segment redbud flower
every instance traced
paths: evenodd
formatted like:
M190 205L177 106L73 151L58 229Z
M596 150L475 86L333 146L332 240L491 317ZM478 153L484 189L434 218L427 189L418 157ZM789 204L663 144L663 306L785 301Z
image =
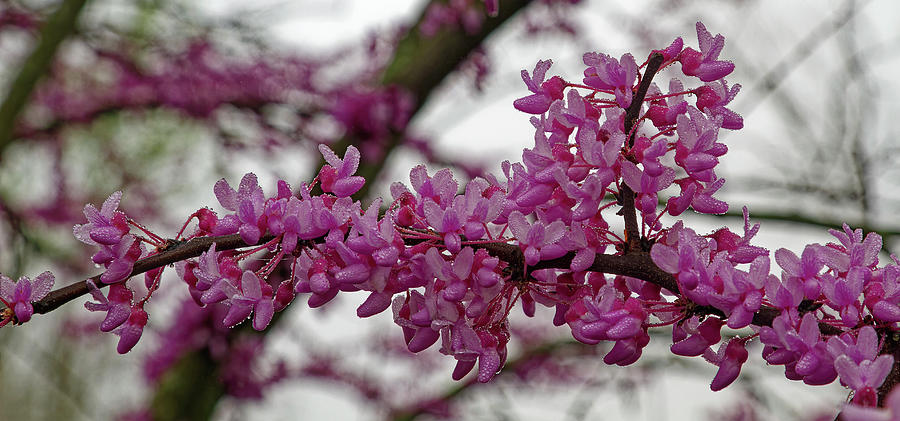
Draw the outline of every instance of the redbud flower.
M725 39L721 34L717 34L714 38L711 34L701 22L697 22L696 26L700 49L699 52L691 48L687 48L682 51L679 61L682 63L682 70L686 75L699 77L704 83L723 78L732 72L734 68L734 64L730 62L717 60L720 53L724 46Z
M100 330L104 332L109 332L123 324L129 317L131 313L133 293L124 283L118 283L111 285L108 292L108 296L104 296L102 292L91 280L88 280L88 287L92 296L98 302L87 302L83 305L90 311L106 311L107 314L100 326Z
M230 293L230 297L223 302L230 307L222 323L227 327L233 327L255 313L252 326L256 331L263 331L271 321L274 314L273 292L271 286L263 281L252 271L247 270L243 272L240 284L240 290L235 289L225 292Z
M689 106L687 115L678 115L677 120L677 132L679 137L676 146L675 162L686 171L692 179L702 182L712 182L716 179L714 168L718 163L717 157L727 153L727 147L722 143L717 142L717 135L720 125L718 121L710 119L694 107Z
M14 282L9 278L0 273L0 297L4 302L14 313L18 323L24 323L30 320L34 312L33 303L42 299L49 293L55 281L55 277L49 271L45 271L36 277L33 281L27 277L20 277L18 281Z
M900 307L897 302L900 302L900 267L894 265L890 265L876 272L871 282L865 286L865 305L871 309L872 314L876 319L888 322L900 322Z
M683 49L683 40L681 37L677 37L666 49L662 50L653 50L653 52L659 53L663 55L665 61L674 60Z
M74 225L73 232L76 238L86 244L97 246L101 248L91 257L95 263L104 265L108 270L101 275L101 281L108 284L123 281L130 275L134 264L143 253L142 243L130 234L126 215L117 209L122 196L122 192L116 192L108 197L99 211L91 204L86 205L83 211L88 223Z
M750 242L759 230L760 224L756 224L752 227L750 226L749 213L748 209L745 205L742 209L744 221L744 235L740 236L732 232L727 228L723 228L713 233L710 237L716 240L718 250L727 252L729 261L736 264L749 263L760 256L768 256L770 252L766 249L761 247L751 245Z
M717 365L719 368L710 386L711 390L716 391L723 389L732 383L738 376L743 365L747 360L749 354L745 347L745 339L734 338L727 343L720 346L718 353L714 356L710 356L710 361Z
M659 99L652 101L646 115L653 123L658 128L675 125L678 116L686 113L688 105L682 96L671 96L664 99ZM679 80L674 78L669 82L669 90L670 94L684 91L683 83ZM653 84L648 92L648 96L660 95L661 93L657 86Z
M130 234L122 237L120 242L113 246L104 247L103 249L94 255L94 261L98 263L103 263L107 269L100 278L103 283L110 284L120 282L126 280L132 272L134 263L140 258L144 251L142 242ZM99 256L102 262L97 262Z
M523 112L531 114L542 114L548 111L551 103L555 100L562 99L565 86L565 82L557 76L555 76L544 82L545 74L552 64L552 60L540 60L536 65L531 75L524 68L521 72L521 76L527 87L534 94L515 100L513 104L515 108Z
M413 168L410 172L410 181L413 188L419 195L417 214L421 215L425 215L422 208L424 201L420 199L428 198L438 204L443 208L451 205L453 199L456 195L459 187L458 182L454 179L450 170L445 168L435 172L434 176L429 176L426 168L423 164Z
M419 352L431 346L438 340L440 336L439 332L432 329L431 324L432 317L428 308L425 302L425 298L418 290L412 290L405 298L401 296L395 297L392 306L394 317L394 322L402 328L405 340L410 352Z
M842 421L900 421L900 387L894 387L886 398L882 408L868 407L859 406L856 402L852 402L844 405L841 415Z
M117 352L121 354L127 353L134 347L141 337L143 329L148 320L148 315L140 304L131 308L131 312L127 320L128 321L112 332L120 337L117 347Z
M255 244L263 233L260 228L260 219L263 213L265 197L258 183L256 175L252 173L246 173L242 179L236 192L225 179L219 180L214 187L215 195L222 206L229 211L237 212L219 220L214 230L215 235L232 234L235 230L240 233L242 240L249 244Z
M725 324L722 320L715 317L710 317L701 323L696 315L684 321L673 326L673 345L669 348L675 355L690 356L699 356L704 354L711 346L721 341L721 327Z
M83 212L89 223L75 225L73 231L76 238L88 245L107 246L111 246L117 244L123 236L129 232L126 215L117 209L122 196L122 191L116 191L107 198L99 211L91 204L85 205Z
M340 159L327 145L319 144L319 150L322 154L329 165L324 165L321 169L318 176L323 191L334 194L339 197L348 197L355 193L362 187L365 182L365 178L358 176L353 176L357 169L359 164L360 156L359 150L352 145L347 148L344 158Z
M535 265L541 260L553 259L564 255L566 250L556 243L560 241L567 231L565 223L557 220L549 224L539 221L532 224L528 222L523 214L517 210L509 215L509 226L524 252L526 265Z
M708 83L696 90L697 98L696 107L712 117L720 117L722 120L722 128L733 130L740 130L743 126L743 120L741 116L726 107L736 96L741 88L741 84L734 84L730 90L726 81L723 79L715 82Z
M893 355L883 354L872 360L863 360L858 363L846 355L840 355L835 359L834 364L843 384L856 391L851 402L866 406L875 406L877 402L877 390L882 384L891 370L894 360Z
M615 94L616 102L621 108L628 108L632 100L632 91L637 75L637 65L633 56L627 53L621 56L621 60L617 60L605 54L597 53L586 53L583 57L583 63L589 67L584 71L584 84L601 90L611 90Z

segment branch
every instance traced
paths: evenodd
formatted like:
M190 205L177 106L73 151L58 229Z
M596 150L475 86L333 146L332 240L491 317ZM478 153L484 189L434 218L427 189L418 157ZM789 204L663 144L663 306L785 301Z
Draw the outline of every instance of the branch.
M198 256L209 249L215 242L217 251L229 250L263 244L275 237L271 235L262 236L257 244L247 244L241 239L239 234L232 234L223 236L195 238L163 252L139 260L135 263L129 278L166 265ZM64 304L89 293L88 282L92 282L101 288L107 285L100 281L100 274L85 280L52 291L42 300L33 303L35 313L44 314L54 310Z
M633 147L635 134L632 130L637 122L644 99L654 76L664 61L663 55L659 53L653 53L649 59L637 91L632 98L631 102L626 110L624 125L624 132L630 135L628 141L628 148ZM619 201L623 208L617 213L624 217L626 238L626 251L631 252L640 250L640 229L637 222L634 191L623 181L621 185Z
M648 252L634 251L623 255L596 254L593 264L586 270L601 273L626 276L642 280L664 288L679 296L680 290L675 277L659 268L652 260ZM133 276L180 261L199 256L215 243L218 251L261 245L275 238L272 234L263 236L256 244L246 244L238 234L221 236L195 238L164 251L137 261L129 277ZM32 304L36 313L45 314L79 297L89 294L88 282L93 282L101 288L107 285L100 282L100 274L91 278L52 291L43 299ZM513 270L511 282L528 282L527 274L516 270L524 265L524 254L518 245L502 243L471 244L474 249L483 248L491 255L507 263ZM536 265L528 266L528 272L543 269L569 269L575 256L575 252L570 252L563 256L555 259L539 261ZM780 310L770 307L764 306L753 316L753 324L759 326L770 326L775 318L780 314ZM715 315L723 319L727 317L719 310L711 307L699 307L696 311L701 314ZM819 323L820 331L824 334L831 335L841 333L839 329L824 323ZM406 245L410 246L423 242L420 238L405 239ZM324 236L309 241L315 243L324 242Z
M12 83L4 101L0 106L0 158L7 146L12 143L14 127L27 101L41 77L48 71L57 50L62 41L74 30L79 15L88 0L64 0L58 10L49 17L41 30L39 43L33 52L26 60Z

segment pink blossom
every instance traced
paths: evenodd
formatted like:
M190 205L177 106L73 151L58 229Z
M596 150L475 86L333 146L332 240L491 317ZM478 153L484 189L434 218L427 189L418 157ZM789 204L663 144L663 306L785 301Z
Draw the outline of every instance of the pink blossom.
M703 82L708 82L723 78L732 72L734 68L734 64L730 62L717 60L719 55L724 46L724 38L721 34L717 34L714 38L711 34L701 22L697 22L696 27L700 50L699 52L691 48L687 48L682 51L679 60L682 64L682 70L686 75L699 77Z
M245 242L249 244L256 244L263 232L260 219L263 214L265 197L258 183L256 175L252 173L246 173L242 179L237 192L223 178L217 182L214 188L215 195L220 203L226 210L237 212L220 219L214 230L214 234L219 235L230 234L238 231Z
M358 149L351 145L347 149L343 159L339 158L328 146L320 143L319 150L329 164L323 166L318 175L323 191L334 194L339 197L348 197L357 192L365 184L365 179L359 176L353 176L359 165L360 154Z
M90 311L107 311L106 316L100 325L100 330L104 332L109 332L123 324L130 317L134 293L123 283L119 283L111 285L108 292L108 296L104 296L100 290L91 280L87 280L91 295L98 302L87 302L83 305Z
M148 321L148 315L140 304L132 307L128 319L112 332L120 337L117 347L117 353L124 354L128 352L136 345L142 335L143 329Z
M747 360L749 354L745 347L746 340L735 338L730 340L727 344L721 344L718 353L714 356L708 358L719 368L710 386L711 390L718 391L728 386L739 376L742 366Z
M608 90L614 93L617 105L622 108L628 108L632 99L632 91L637 75L637 65L632 55L627 53L617 60L605 54L597 53L586 53L583 57L583 61L587 68L584 72L584 84L600 90Z
M565 254L565 249L557 244L566 233L567 229L562 221L555 221L549 224L539 221L530 224L521 212L515 211L509 215L509 226L524 252L526 265L535 265L538 261L556 258Z
M844 405L841 415L842 421L900 421L900 388L894 387L885 399L884 405L880 408L870 407L865 407L853 402Z
M555 76L544 82L545 74L552 64L552 60L540 60L536 65L531 75L525 70L521 70L521 76L527 88L534 94L515 100L513 105L517 109L523 112L531 114L542 114L548 111L553 100L563 99L563 90L565 87L565 82L557 76Z
M14 312L17 323L23 323L28 322L31 318L34 312L33 303L41 300L49 293L52 288L55 281L54 275L47 270L36 277L33 281L24 275L15 282L0 273L0 297L8 308Z

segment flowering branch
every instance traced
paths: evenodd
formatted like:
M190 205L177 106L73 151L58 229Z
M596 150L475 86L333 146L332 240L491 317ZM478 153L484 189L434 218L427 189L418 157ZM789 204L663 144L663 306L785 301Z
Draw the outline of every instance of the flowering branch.
M367 180L357 175L362 154L350 145L342 157L323 144L318 147L326 163L309 185L301 184L298 195L281 179L274 195L266 197L254 174L245 175L237 189L221 179L213 189L226 214L221 217L205 207L192 214L175 238L191 239L183 244L156 235L117 210L121 193L113 193L99 210L88 204L84 210L88 223L75 226L75 237L99 249L91 259L107 269L100 277L48 294L53 277L49 273L16 282L0 276L0 296L6 304L3 321L27 322L34 310L48 311L75 296L89 293L98 301L85 304L89 310L108 312L100 328L120 335L118 352L127 353L137 342L149 317L143 307L159 287L162 268L172 262L198 306L219 306L222 326L230 328L250 319L255 330L262 330L299 295L312 307L324 306L341 292L364 291L369 295L356 311L363 319L390 309L410 352L420 352L440 342L441 352L457 361L452 377L459 381L477 366L477 381L489 382L505 364L510 337L509 316L518 303L527 316L534 316L536 304L555 308L554 325L567 325L575 339L584 343L615 342L603 361L628 366L641 358L651 327L672 326L673 354L702 357L719 368L709 387L718 391L735 381L748 357L747 342L759 339L767 362L785 366L786 377L814 385L840 381L856 392L844 415L852 421L879 404L900 410L900 398L884 397L896 379L886 380L896 362L893 335L900 317L900 259L883 266L878 260L882 238L846 227L831 231L837 242L807 245L800 257L785 248L774 253L781 277L770 272L770 251L750 244L760 225L751 226L746 207L742 236L725 228L701 236L680 221L665 227L659 220L665 215L676 217L689 208L701 213L722 214L729 206L712 196L725 184L714 171L727 146L717 141L719 129L741 129L742 118L726 107L740 90L724 79L735 66L718 58L725 41L698 23L699 52L677 39L666 49L654 51L641 67L629 53L618 59L599 53L586 53L583 83L570 83L557 76L544 80L551 61L542 61L521 77L532 94L514 101L514 107L533 116L535 147L523 150L523 163L503 162L504 183L492 175L471 180L462 188L446 168L432 174L422 165L409 172L412 190L399 182L391 186L392 201L382 216L380 198L365 208L354 199ZM682 73L705 83L689 90L676 78L665 95L651 80L659 69L680 62ZM603 211L618 206L627 223L624 237L611 230ZM148 293L137 302L127 283L131 275L144 272ZM722 341L722 327L753 329L753 334ZM658 194L674 185L682 190L659 211ZM275 268L285 261L291 275L276 283ZM262 266L246 264L246 258L263 253ZM193 217L199 220L195 232L181 236ZM112 284L105 296L95 284ZM145 242L157 250L147 257ZM696 107L683 99L695 95ZM604 204L609 193L618 199Z
M197 237L172 247L161 252L136 261L133 269L127 277L131 277L184 260L199 256L215 244L218 250L230 250L262 244L273 239L272 235L263 236L256 244L248 244L242 241L239 234L208 237ZM101 274L87 279L52 291L43 299L33 303L35 313L44 314L52 311L73 300L90 293L89 283L93 283L101 287L108 286L100 281Z

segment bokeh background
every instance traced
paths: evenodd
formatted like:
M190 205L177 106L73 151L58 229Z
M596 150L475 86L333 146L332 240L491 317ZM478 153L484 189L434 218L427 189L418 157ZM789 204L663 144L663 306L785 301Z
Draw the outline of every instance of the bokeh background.
M744 86L732 108L744 117L745 129L720 134L730 149L718 168L728 182L722 194L732 208L726 217L685 216L700 233L725 225L739 231L741 206L749 206L753 220L761 223L760 246L798 250L808 243L829 241L827 230L843 223L881 233L889 250L898 244L897 152L898 80L894 74L900 60L900 4L893 1L647 0L625 2L500 0L500 17L485 19L482 1L214 1L160 0L1 1L0 10L0 271L13 279L52 268L61 286L96 274L87 250L70 235L85 203L99 204L113 191L124 190L123 209L161 235L173 236L189 213L203 206L218 208L211 187L222 176L235 184L245 172L255 172L268 192L280 177L296 185L311 178L319 161L316 144L359 145L371 188L365 201L388 192L391 181L407 181L410 167L425 162L431 170L449 166L460 180L498 170L501 160L517 161L534 136L528 117L512 108L512 101L527 92L518 74L542 59L554 59L552 74L580 80L583 52L632 53L639 58L679 37L696 46L695 21L727 38L723 57L737 64L728 81ZM703 361L668 354L670 339L660 330L639 363L622 369L601 363L607 347L578 345L565 328L552 328L546 310L533 319L514 315L510 360L503 373L487 385L451 381L452 361L432 350L411 356L389 314L360 321L353 310L363 298L350 296L313 311L298 299L264 335L215 329L208 315L186 303L186 290L170 269L160 294L148 306L151 320L136 350L122 357L115 353L115 337L97 331L98 316L85 312L81 300L21 326L0 329L0 419L173 419L325 419L340 420L427 419L780 419L791 420L832 419L847 393L837 384L815 388L784 379L781 367L766 367L755 346L738 382L718 394L707 389L716 369Z

